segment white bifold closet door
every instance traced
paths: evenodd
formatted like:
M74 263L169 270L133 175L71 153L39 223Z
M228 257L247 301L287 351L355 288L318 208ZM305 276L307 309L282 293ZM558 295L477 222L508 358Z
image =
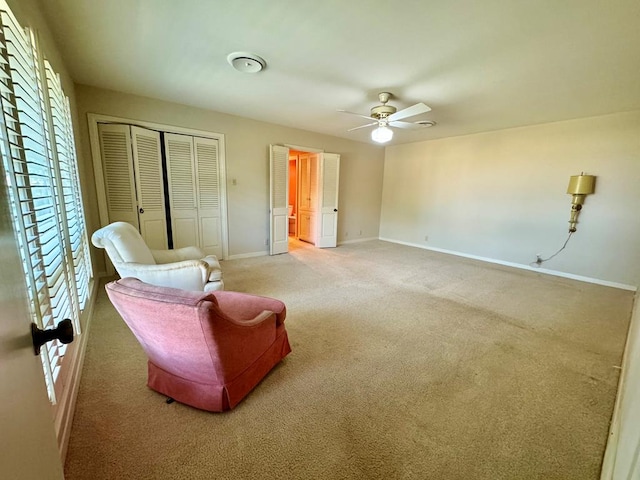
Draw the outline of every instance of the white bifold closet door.
M155 131L134 126L119 124L98 124L108 210L109 222L125 221L135 226L140 232L148 246L153 249L164 249L168 246L161 154L160 133Z
M174 249L197 244L207 253L222 258L221 201L220 185L219 148L218 140L177 134L166 133L164 137L169 190L171 223Z

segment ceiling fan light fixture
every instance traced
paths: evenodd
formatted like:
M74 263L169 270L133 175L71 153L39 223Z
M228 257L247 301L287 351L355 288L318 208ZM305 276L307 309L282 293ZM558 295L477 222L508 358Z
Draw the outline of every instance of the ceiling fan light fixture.
M372 140L378 143L385 143L389 141L393 138L393 131L385 125L382 125L375 129L371 132L371 136Z

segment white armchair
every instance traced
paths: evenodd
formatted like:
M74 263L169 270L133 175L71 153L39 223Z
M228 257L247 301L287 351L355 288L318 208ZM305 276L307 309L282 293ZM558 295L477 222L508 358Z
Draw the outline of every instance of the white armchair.
M216 257L212 255L206 256L200 248L194 246L171 250L150 250L137 229L127 222L115 222L98 230L93 234L91 239L94 246L105 249L110 259L121 278L132 277L153 285L196 291L208 291L223 290L224 286L220 265Z

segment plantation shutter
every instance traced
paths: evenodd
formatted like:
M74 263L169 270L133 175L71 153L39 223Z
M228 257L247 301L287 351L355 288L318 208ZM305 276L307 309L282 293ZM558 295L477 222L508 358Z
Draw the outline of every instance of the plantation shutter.
M73 280L77 301L75 305L77 318L87 302L89 280L91 276L91 264L88 237L84 220L84 215L73 132L70 109L69 100L64 94L59 76L53 69L49 62L45 60L45 67L50 105L54 142L56 147L60 179L63 206L62 211L66 213L65 229L69 238L69 256L70 273Z
M59 85L49 85L49 93L56 98L46 95L44 72L45 61L39 58L34 35L20 26L5 4L0 2L0 100L2 104L1 135L2 158L7 173L11 208L20 247L33 320L41 328L54 328L63 318L71 318L77 334L80 330L79 316L86 300L87 282L91 272L87 254L88 250L79 190L68 107ZM40 350L50 398L54 404L63 387L64 357L68 347L55 339ZM54 83L55 74L49 65L50 81ZM73 227L77 230L75 237L69 234ZM72 237L81 243L73 245ZM73 261L75 255L79 269Z

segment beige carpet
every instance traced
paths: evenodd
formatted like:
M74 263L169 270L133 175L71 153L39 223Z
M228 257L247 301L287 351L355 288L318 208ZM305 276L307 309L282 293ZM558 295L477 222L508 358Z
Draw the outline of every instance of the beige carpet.
M95 311L66 464L66 480L83 479L525 479L597 480L614 402L620 362L633 299L630 292L503 267L379 241L371 241L324 250L297 247L288 254L223 262L226 288L281 298L288 306L287 326L293 351L236 409L224 414L205 413L177 403L166 405L164 397L146 388L146 362L137 343L101 292Z

